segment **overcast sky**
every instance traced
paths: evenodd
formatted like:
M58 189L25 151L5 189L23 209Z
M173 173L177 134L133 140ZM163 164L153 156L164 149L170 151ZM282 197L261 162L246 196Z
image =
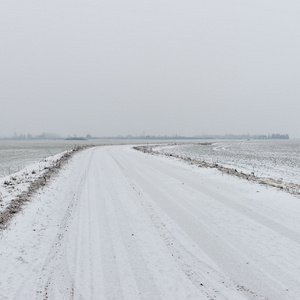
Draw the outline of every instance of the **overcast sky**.
M132 134L178 135L241 133L288 133L292 137L300 137L300 0L264 0L146 0L53 0L49 1L33 0L0 0L0 6L0 136L25 133L55 132L64 135L83 135L108 136Z

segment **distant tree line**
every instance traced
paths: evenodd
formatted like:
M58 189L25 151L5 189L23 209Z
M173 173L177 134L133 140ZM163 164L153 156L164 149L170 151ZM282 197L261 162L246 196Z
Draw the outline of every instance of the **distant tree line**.
M33 135L29 133L27 134L20 134L14 133L14 136L10 138L12 139L19 140L37 140L56 139L60 139L60 136L58 134L52 133L42 133L37 135Z
M281 139L288 140L290 135L286 134L272 133L274 134L262 135L264 134L258 135L243 134L241 135L232 134L220 135L208 135L202 134L204 135L188 136L182 136L177 134L173 135L146 135L136 136L128 135L124 136L118 135L120 136L104 137L93 137L89 134L86 135L86 137L68 136L67 139L74 140L99 139L149 139L166 140L171 139L169 140L200 139L258 139L262 140L273 139ZM38 135L26 134L19 134L15 133L13 137L8 139L23 140L43 140L60 139L64 139L60 135L53 133L43 133Z
M214 139L264 139L262 140L269 139L289 139L289 135L288 134L284 134L274 133L273 134L263 135L252 135L248 134L242 135L226 134L227 135L210 136Z
M281 134L275 133L277 134L268 135L268 136L264 135L260 135L256 138L259 139L289 139L289 135L287 134Z

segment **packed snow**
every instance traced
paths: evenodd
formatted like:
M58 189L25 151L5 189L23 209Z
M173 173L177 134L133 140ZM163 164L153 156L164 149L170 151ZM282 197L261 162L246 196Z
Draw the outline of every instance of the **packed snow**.
M288 193L220 173L215 169L200 168L183 162L173 157L161 157L136 151L128 146L106 146L91 148L75 154L56 176L32 196L32 200L11 221L8 227L0 232L0 299L225 299L299 299L300 291L300 203L298 198Z

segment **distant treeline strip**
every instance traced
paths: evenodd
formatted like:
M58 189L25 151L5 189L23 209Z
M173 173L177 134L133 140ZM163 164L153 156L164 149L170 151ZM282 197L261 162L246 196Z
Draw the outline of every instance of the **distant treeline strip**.
M30 134L24 135L26 134L21 134L8 138L0 138L0 139L11 140L54 140L52 139L59 140L87 140L113 139L117 140L128 139L138 140L142 139L161 140L176 140L180 139L185 140L211 139L258 139L262 140L275 139L281 139L288 140L290 135L286 134L272 133L274 134L262 135L264 134L256 135L245 134L239 135L234 134L216 135L207 135L183 136L177 134L173 135L144 135L136 136L128 135L124 136L120 135L120 136L97 137L93 137L89 134L84 137L73 137L63 138L58 135L54 134L45 134L33 136Z

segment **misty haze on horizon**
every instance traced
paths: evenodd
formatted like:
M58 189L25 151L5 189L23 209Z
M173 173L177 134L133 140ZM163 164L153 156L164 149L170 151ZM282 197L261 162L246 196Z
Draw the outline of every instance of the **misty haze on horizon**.
M84 136L88 135L101 137L124 135L178 135L182 136L240 134L288 134L292 138L300 138L299 114L300 108L300 1L265 0L241 1L236 0L188 1L176 0L130 1L94 1L62 1L12 0L1 3L0 16L0 100L1 106L0 137L12 136L16 133L37 135L43 132L52 132L64 136Z

